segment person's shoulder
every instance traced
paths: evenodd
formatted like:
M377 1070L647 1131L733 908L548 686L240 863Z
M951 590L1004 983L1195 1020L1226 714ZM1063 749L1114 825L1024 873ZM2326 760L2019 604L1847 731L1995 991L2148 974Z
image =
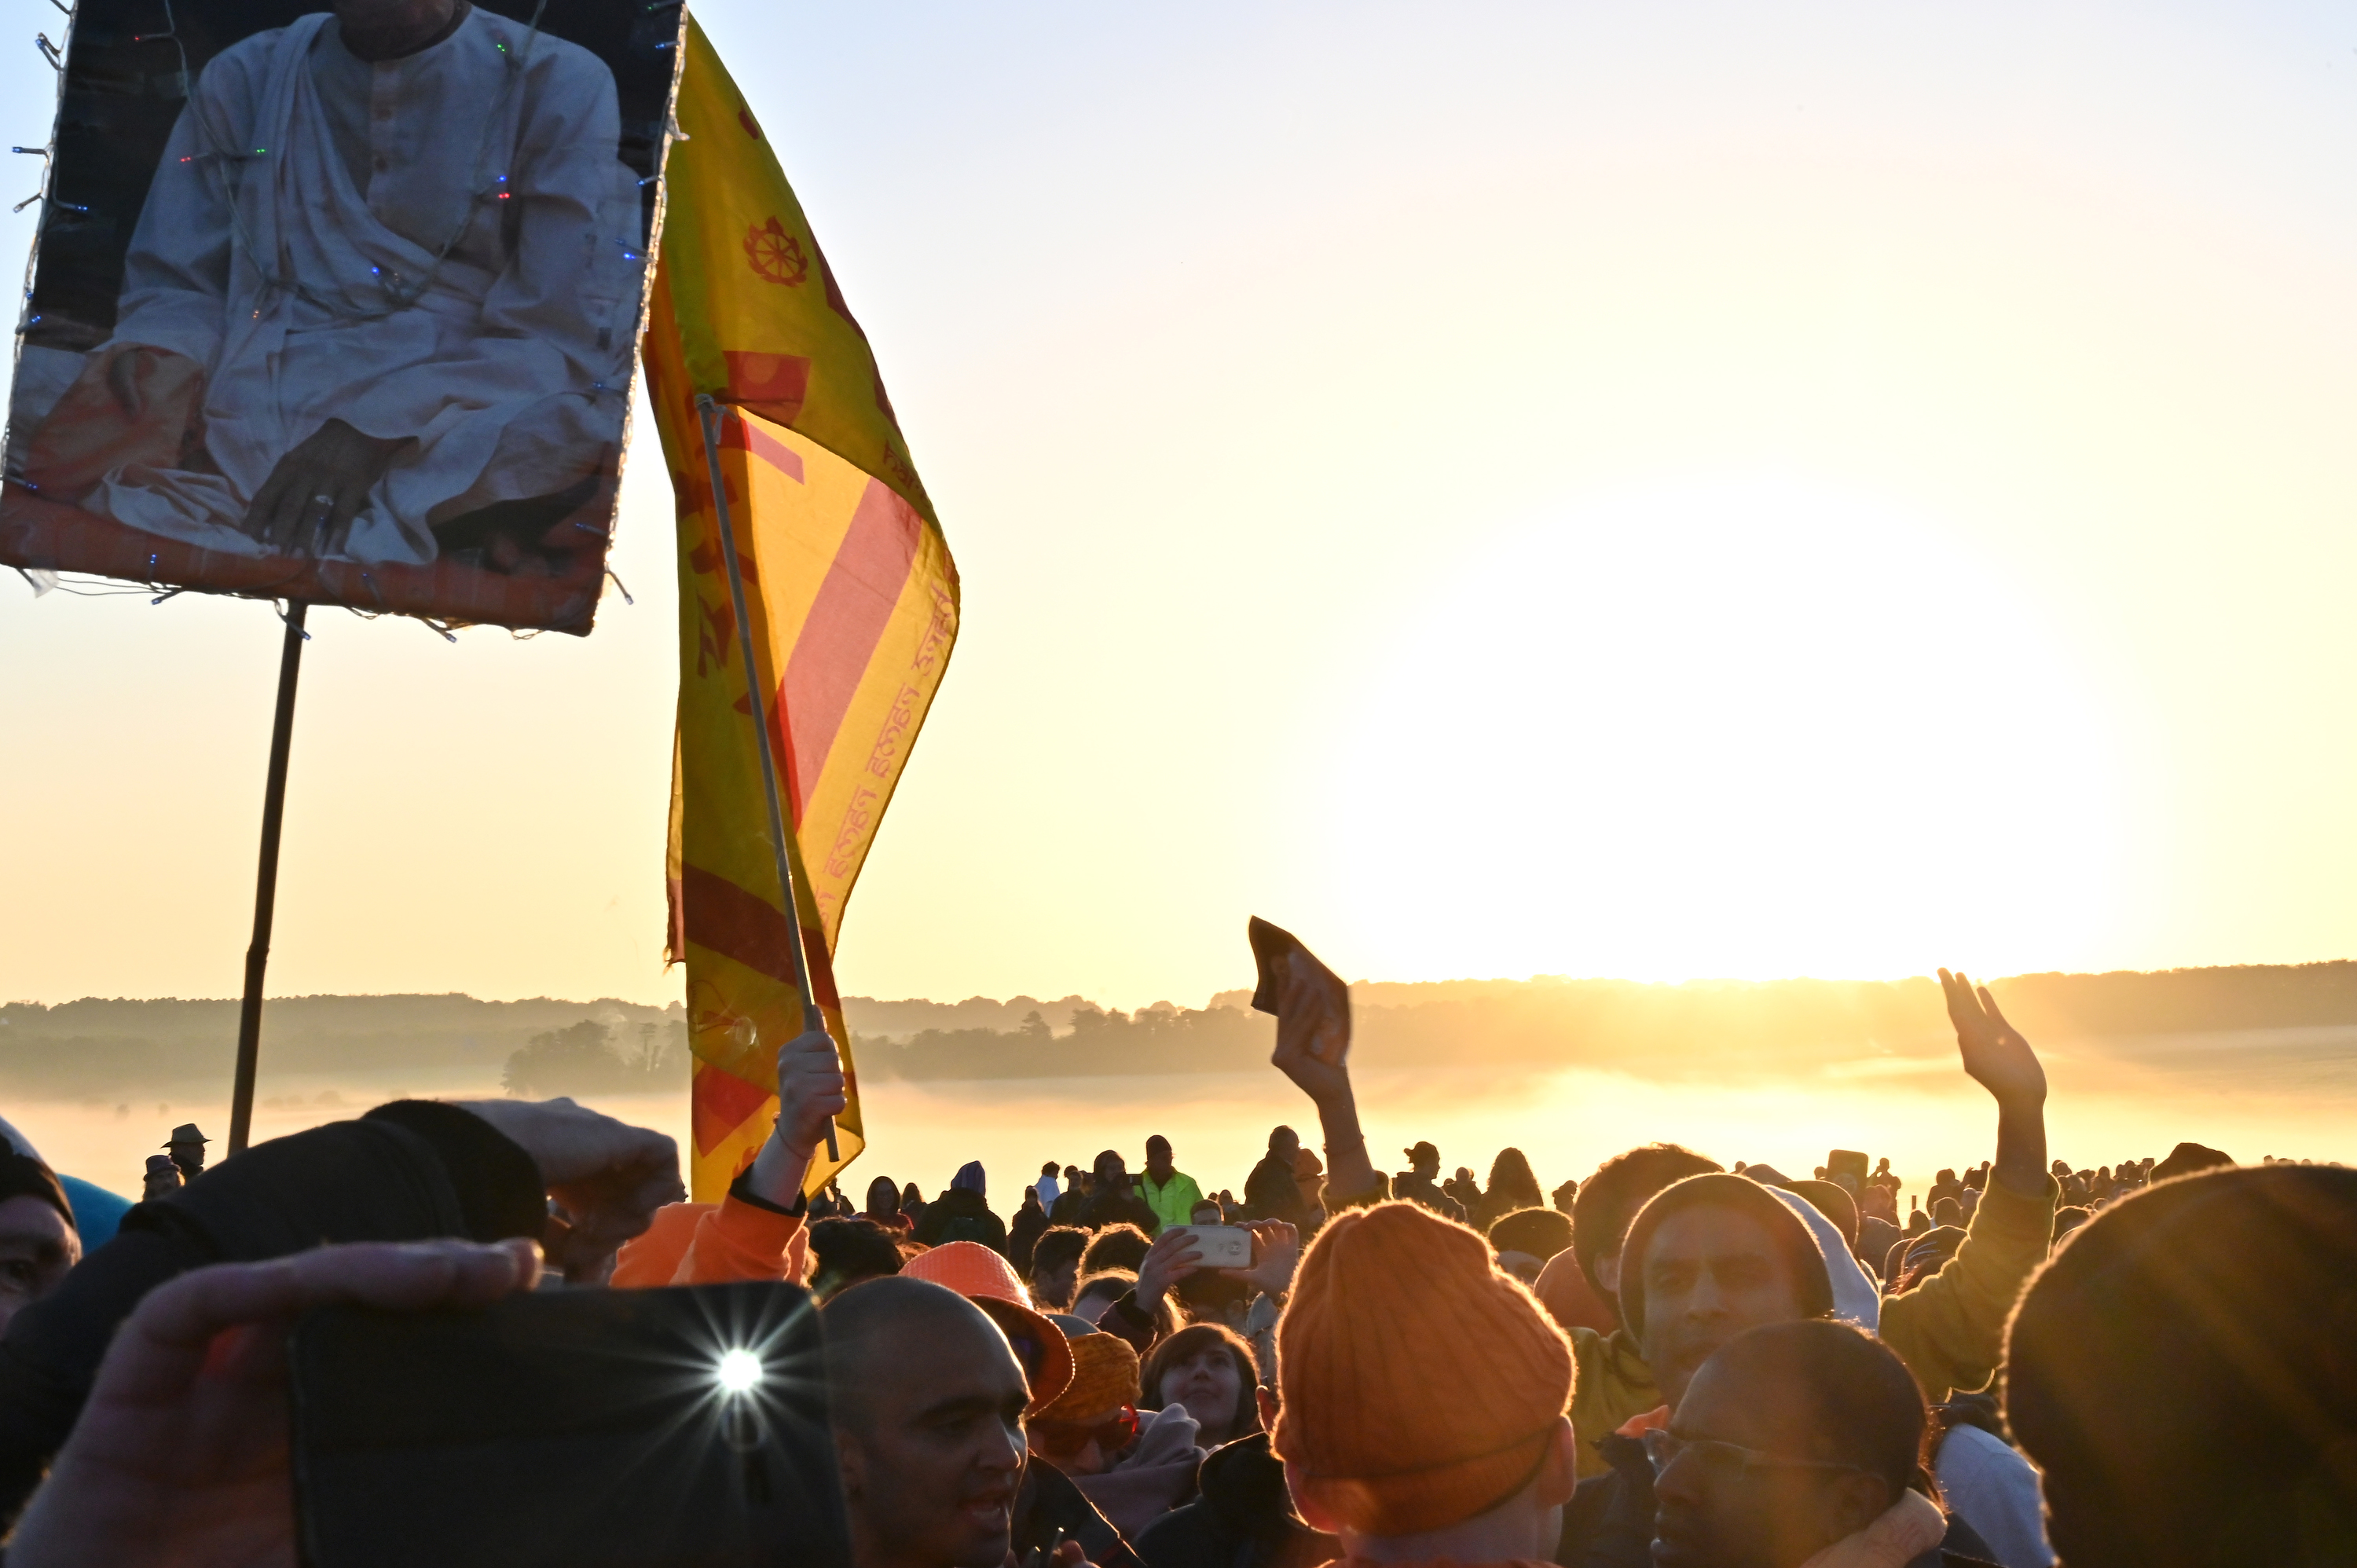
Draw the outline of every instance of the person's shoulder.
M287 27L269 28L251 34L224 48L204 64L196 79L192 93L199 97L214 97L236 91L265 76L292 35L301 32L307 37L316 33L318 25L306 18Z
M602 84L609 91L613 86L612 70L602 59L584 47L476 6L464 26L492 47L522 61L527 77L541 85Z

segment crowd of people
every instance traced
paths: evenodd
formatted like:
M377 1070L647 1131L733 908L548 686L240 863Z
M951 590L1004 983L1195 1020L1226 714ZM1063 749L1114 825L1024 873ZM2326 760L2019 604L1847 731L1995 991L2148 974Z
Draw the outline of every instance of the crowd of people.
M1484 1182L1420 1142L1387 1174L1366 1148L1346 1059L1347 1004L1302 972L1282 988L1274 1065L1309 1101L1319 1147L1280 1124L1238 1194L1180 1170L1168 1140L1041 1168L1002 1215L976 1163L931 1197L879 1174L856 1206L830 1184L806 1194L814 1153L847 1101L842 1063L823 1034L780 1049L777 1126L718 1204L686 1203L671 1140L563 1101L398 1102L204 1166L200 1133L185 1127L144 1200L84 1251L74 1198L12 1128L0 1215L0 1509L16 1518L5 1566L293 1563L284 1326L307 1305L352 1301L399 1310L482 1304L554 1278L587 1290L766 1280L808 1285L823 1333L829 1418L855 1568L1308 1568L1324 1563L1561 1563L1566 1568L2305 1567L2357 1563L2357 1171L2286 1161L2244 1167L2200 1144L2083 1169L2049 1156L2043 1068L1985 989L1941 972L1963 1070L1992 1097L1996 1127L1986 1159L1910 1194L1889 1165L1838 1160L1804 1176L1652 1141L1544 1194L1521 1150L1501 1151Z

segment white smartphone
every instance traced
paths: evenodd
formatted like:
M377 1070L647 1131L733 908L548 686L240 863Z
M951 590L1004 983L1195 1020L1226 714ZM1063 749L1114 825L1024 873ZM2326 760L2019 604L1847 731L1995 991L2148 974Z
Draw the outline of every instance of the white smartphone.
M1252 1232L1241 1227L1225 1225L1196 1225L1175 1228L1192 1235L1199 1253L1198 1266L1204 1268L1249 1268L1252 1262Z

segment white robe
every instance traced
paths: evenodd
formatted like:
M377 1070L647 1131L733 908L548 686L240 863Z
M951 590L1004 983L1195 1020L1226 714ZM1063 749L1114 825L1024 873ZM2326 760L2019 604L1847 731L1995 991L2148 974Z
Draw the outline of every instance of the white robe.
M328 12L244 39L208 63L170 140L132 239L113 343L140 343L185 354L205 366L205 445L219 475L134 465L113 470L83 506L141 529L237 554L265 553L238 524L281 456L333 416L376 438L415 438L378 483L339 555L361 561L428 563L436 553L431 525L488 504L558 492L618 461L643 269L636 175L618 161L619 112L611 71L587 50L477 9L445 40L408 58L367 66L368 181L355 185L317 90L314 49L342 49Z

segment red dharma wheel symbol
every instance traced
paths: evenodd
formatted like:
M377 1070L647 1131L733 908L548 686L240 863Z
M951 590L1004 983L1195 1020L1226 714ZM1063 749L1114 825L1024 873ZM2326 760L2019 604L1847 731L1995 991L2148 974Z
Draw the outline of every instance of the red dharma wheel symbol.
M799 285L807 277L808 263L797 238L787 233L779 219L771 216L765 224L749 227L743 244L752 269L766 281L788 286Z

